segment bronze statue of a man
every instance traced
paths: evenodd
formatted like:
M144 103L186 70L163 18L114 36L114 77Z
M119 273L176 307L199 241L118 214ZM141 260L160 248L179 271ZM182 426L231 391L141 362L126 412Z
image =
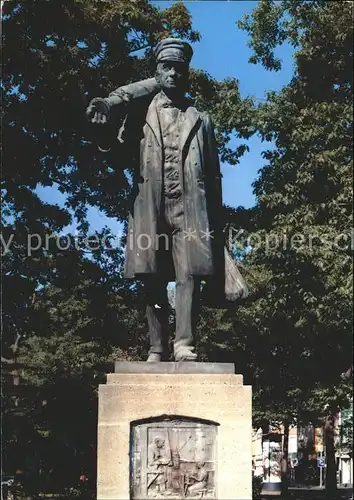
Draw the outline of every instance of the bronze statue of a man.
M101 125L110 122L114 109L123 109L124 119L118 135L118 143L123 144L129 142L129 136L139 137L140 142L138 171L135 180L135 196L130 212L124 277L143 280L146 289L147 305L146 310L150 340L149 362L165 361L167 355L168 327L168 313L167 283L173 280L176 284L175 310L176 314L176 330L174 344L174 357L176 361L192 361L196 359L193 342L199 299L201 280L225 272L223 246L220 242L220 213L222 206L220 165L211 121L208 113L199 113L185 96L188 89L189 64L192 57L192 49L189 44L178 39L168 38L159 42L155 49L157 67L155 77L119 88L106 98L93 98L87 110L87 115L91 123ZM109 149L101 132L100 150L105 151Z

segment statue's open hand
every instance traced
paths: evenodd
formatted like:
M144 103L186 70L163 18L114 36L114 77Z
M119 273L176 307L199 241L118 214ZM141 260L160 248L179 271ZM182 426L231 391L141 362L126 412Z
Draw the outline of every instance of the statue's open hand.
M90 103L86 111L86 116L90 123L95 124L103 124L108 123L110 115L110 108L105 99L101 98L94 98Z

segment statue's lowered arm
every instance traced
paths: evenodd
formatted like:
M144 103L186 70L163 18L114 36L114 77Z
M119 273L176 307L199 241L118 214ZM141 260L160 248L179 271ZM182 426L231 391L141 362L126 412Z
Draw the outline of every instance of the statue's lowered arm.
M104 125L104 127L96 127L95 134L100 150L104 152L109 151L112 145L112 137L107 128L108 124L111 132L113 127L118 129L117 138L119 142L123 142L122 136L124 131L124 127L130 110L133 103L138 104L146 98L152 97L160 91L160 87L155 78L148 79L132 83L118 88L109 94L107 98L96 97L90 103L86 111L86 115L90 123L94 125Z

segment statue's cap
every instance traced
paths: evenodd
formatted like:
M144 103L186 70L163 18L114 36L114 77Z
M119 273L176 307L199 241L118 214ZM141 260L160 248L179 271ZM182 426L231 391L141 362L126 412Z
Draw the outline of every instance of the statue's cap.
M165 38L160 41L156 46L154 51L157 62L166 61L175 61L184 63L189 64L191 60L193 54L193 50L190 44L181 40L173 38Z

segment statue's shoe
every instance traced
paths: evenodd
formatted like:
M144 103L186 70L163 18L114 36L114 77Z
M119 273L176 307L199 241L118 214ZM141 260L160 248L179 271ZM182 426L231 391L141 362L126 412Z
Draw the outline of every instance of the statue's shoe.
M150 353L148 357L147 362L161 362L162 356L160 353Z
M196 348L188 346L183 346L176 350L175 351L174 355L176 363L177 362L186 361L196 361L197 356L198 355L192 351Z

